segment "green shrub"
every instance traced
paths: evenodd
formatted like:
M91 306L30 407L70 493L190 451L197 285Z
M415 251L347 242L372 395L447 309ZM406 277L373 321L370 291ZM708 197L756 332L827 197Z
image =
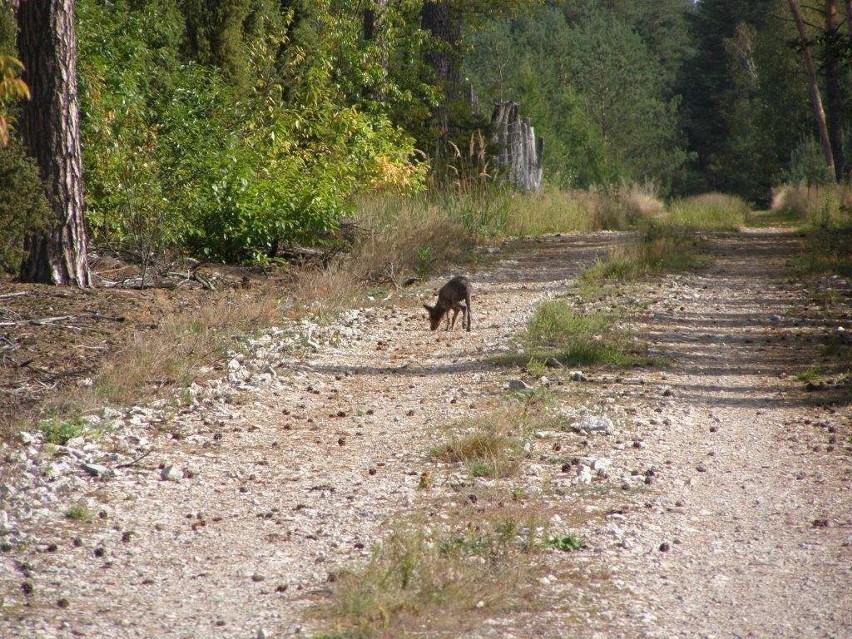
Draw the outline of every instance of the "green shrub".
M38 427L44 435L45 442L55 444L64 445L70 440L83 434L87 431L87 424L80 416L76 417L63 419L55 418L41 422Z
M0 269L10 273L17 272L24 254L24 244L27 237L50 228L52 215L34 162L25 155L20 145L13 140L7 147L0 147Z

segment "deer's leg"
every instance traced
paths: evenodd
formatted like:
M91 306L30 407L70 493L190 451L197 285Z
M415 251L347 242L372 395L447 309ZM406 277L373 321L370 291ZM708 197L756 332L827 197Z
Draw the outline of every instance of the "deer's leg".
M458 308L454 306L452 310L453 310L453 314L451 323L450 328L454 328L454 326L458 313ZM449 319L449 313L448 315L448 321Z

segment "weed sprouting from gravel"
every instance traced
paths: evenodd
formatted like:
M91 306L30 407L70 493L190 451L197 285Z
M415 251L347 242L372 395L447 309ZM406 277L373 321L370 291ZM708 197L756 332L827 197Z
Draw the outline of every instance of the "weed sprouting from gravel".
M38 428L44 435L44 439L46 443L64 445L73 438L80 436L86 433L87 429L87 423L79 416L63 419L55 418L43 421L39 423Z

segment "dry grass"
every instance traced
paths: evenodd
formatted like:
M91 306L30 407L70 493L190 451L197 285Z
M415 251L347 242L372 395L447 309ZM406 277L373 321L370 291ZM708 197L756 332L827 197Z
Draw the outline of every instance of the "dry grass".
M538 580L554 569L547 559L550 552L570 553L582 547L582 540L571 530L593 517L582 505L549 500L543 495L527 496L510 475L484 483L475 483L465 489L465 500L439 492L430 497L430 486L421 485L423 501L415 512L390 525L391 532L381 541L368 564L337 574L330 599L312 609L308 615L326 630L315 635L319 639L371 639L379 637L464 636L482 630L486 619L514 619L535 614L543 608L560 608L569 616L563 601L555 602ZM511 408L455 423L451 429L466 431L450 442L431 450L432 456L444 461L468 461L501 454L508 432L527 432L549 418L540 406L531 410ZM572 570L566 561L564 579L606 579ZM439 466L433 472L446 475L453 469ZM551 525L554 514L559 514L558 529Z
M485 420L474 419L461 421L453 424L451 428L457 432L450 439L434 447L429 455L432 460L451 464L458 463L465 464L470 474L475 477L503 478L515 475L520 467L522 456L522 443L519 437L523 429L523 418L514 412L507 412L488 416Z
M435 269L446 264L463 260L477 242L474 233L466 229L462 221L451 216L448 211L422 197L412 198L387 196L379 198L364 198L358 204L357 224L361 231L347 267L353 277L372 282L396 281L412 273L427 276Z
M805 227L840 228L852 225L852 187L845 185L809 185L801 183L780 185L773 190L771 208L774 213L792 218Z
M614 197L620 204L628 221L632 223L642 220L648 220L660 217L664 213L665 207L659 196L659 186L652 182L637 183L633 182L623 183L613 192Z
M320 317L331 315L352 304L363 288L363 284L349 268L338 260L326 267L307 267L294 272L286 291L287 298L283 305L285 313L292 319L304 316L309 314Z
M317 636L328 638L368 639L375 637L406 637L423 636L423 628L430 637L436 635L461 636L481 626L484 619L490 615L535 610L544 603L534 597L535 585L530 556L546 547L545 527L527 519L514 519L507 513L494 511L479 514L477 521L463 521L456 516L439 527L415 521L400 525L381 544L366 567L341 574L336 581L332 601L313 610L312 614L330 626L330 631Z
M90 386L68 390L48 402L47 411L66 415L92 410L107 404L126 406L160 396L167 396L202 376L199 369L217 359L229 348L236 348L241 335L250 334L263 327L274 325L280 318L279 304L274 298L229 291L216 294L201 304L164 317L153 331L131 329L117 340L123 345L105 360Z

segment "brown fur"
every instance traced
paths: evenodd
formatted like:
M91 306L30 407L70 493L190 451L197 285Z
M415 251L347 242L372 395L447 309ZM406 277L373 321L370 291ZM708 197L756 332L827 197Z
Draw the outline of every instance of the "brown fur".
M447 330L454 326L459 310L463 315L462 326L465 326L467 331L471 331L471 290L470 281L465 276L455 276L439 289L437 302L435 306L423 305L429 313L431 330L436 330L445 316L447 320ZM452 321L449 315L449 310L453 310Z

